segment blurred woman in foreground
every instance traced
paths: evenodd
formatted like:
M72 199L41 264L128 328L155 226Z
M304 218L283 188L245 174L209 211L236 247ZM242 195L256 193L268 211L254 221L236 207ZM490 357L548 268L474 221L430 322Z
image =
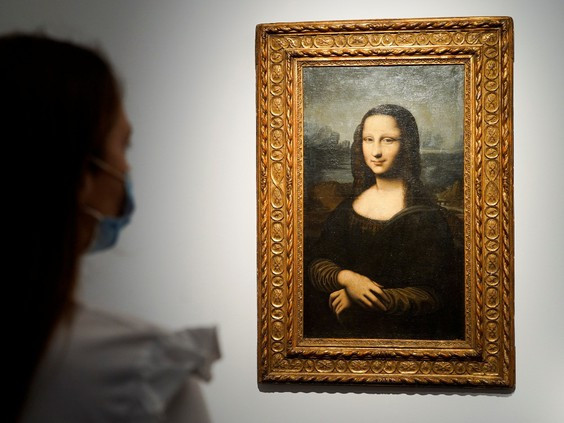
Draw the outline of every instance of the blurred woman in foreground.
M172 333L130 318L112 315L77 304L73 299L81 257L84 253L106 249L114 245L121 229L129 220L134 208L126 156L131 130L123 105L119 88L110 66L97 52L74 44L34 35L9 35L0 37L0 117L4 143L8 148L7 157L17 170L8 188L9 203L13 208L14 233L7 238L15 259L8 261L17 276L8 285L8 298L20 315L8 326L9 360L13 376L10 382L9 421L169 421L175 418L193 421L207 421L208 417L198 389L190 375L198 375L209 380L209 365L219 357L214 329L188 330Z

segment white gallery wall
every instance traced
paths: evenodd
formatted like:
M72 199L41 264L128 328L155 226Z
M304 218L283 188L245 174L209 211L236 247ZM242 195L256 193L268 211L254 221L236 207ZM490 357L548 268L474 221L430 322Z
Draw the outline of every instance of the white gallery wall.
M214 368L214 380L203 387L213 419L217 422L469 422L564 422L564 315L564 231L561 219L564 202L563 78L564 6L563 0L477 0L460 2L453 0L408 0L389 2L369 0L238 0L0 0L0 32L43 29L48 33L103 47L114 64L125 86L125 102L134 130L130 159L138 208L132 224L125 231L117 249L85 259L80 295L84 301L111 310L135 315L171 328L211 324L219 326L223 357ZM354 390L350 393L319 390L315 392L260 392L256 382L256 234L254 30L257 23L286 21L480 15L509 15L515 19L515 248L517 387L512 394L433 394Z

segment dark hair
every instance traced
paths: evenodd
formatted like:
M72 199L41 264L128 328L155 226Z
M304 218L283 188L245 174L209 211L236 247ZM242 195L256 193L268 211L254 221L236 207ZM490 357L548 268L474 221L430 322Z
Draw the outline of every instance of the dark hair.
M353 176L353 192L356 197L374 184L375 180L374 174L365 162L362 150L362 135L365 121L369 117L377 115L391 116L395 119L401 134L400 151L391 171L406 182L406 206L417 204L433 204L432 200L425 189L421 180L421 161L419 149L420 144L418 127L415 119L411 112L402 106L391 104L384 104L371 109L364 115L354 134L354 139L351 149L351 164Z
M9 291L5 297L19 313L9 325L10 357L8 361L14 378L8 384L13 400L8 401L10 421L15 421L23 406L34 372L54 329L63 316L69 315L72 296L76 281L80 254L78 218L80 212L79 193L91 155L104 156L104 141L117 116L120 99L119 89L110 66L100 54L91 49L39 35L12 34L0 37L0 127L3 143L9 152L8 159L16 164L16 176L10 185L11 192L5 200L14 212L13 221L17 231L8 241L16 259L8 264L18 271L8 272L15 280L3 286Z

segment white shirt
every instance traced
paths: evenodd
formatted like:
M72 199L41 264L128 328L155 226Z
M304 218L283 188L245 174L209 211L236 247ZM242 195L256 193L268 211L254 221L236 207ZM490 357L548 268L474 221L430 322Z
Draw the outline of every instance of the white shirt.
M209 422L209 417L195 376L209 381L211 363L220 357L215 329L189 329L177 332L169 332L135 319L115 315L77 305L70 325L62 323L56 333L44 358L37 371L23 414L22 422L78 422L82 423L93 422Z

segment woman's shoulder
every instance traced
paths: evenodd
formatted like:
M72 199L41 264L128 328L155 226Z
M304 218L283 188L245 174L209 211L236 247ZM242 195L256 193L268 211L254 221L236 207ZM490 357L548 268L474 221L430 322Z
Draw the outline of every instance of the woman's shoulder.
M354 198L350 197L347 197L341 201L329 214L329 220L336 220L340 219L347 218L354 212L353 208L353 204Z
M155 417L162 416L175 393L181 389L190 373L209 380L210 366L219 356L215 329L184 330L177 332L169 331L139 319L77 305L71 323L59 327L35 378L28 408L28 421L34 421L34 416L51 416L53 421L80 421L80 417L87 413L104 416L104 420L118 421L121 416L128 415L143 421L150 416ZM69 396L77 400L68 406L62 404Z
M387 229L395 232L400 231L407 238L415 240L426 240L430 242L434 240L441 242L454 242L457 246L463 243L463 221L455 216L448 210L438 205L416 205L405 209L387 224Z
M67 328L68 331L72 331L73 338L78 341L99 341L105 338L134 334L137 338L139 334L143 334L148 337L157 337L166 333L166 330L160 327L139 318L94 307L81 304L76 304L73 311L72 318L72 323ZM89 329L79 333L78 328Z
M443 215L442 208L435 204L417 204L406 207L395 216L394 215L394 219L410 219L427 220L442 219Z
M402 210L386 223L388 227L402 227L407 228L410 230L416 230L428 228L439 231L448 226L444 211L440 206L429 204L420 204L407 207Z

